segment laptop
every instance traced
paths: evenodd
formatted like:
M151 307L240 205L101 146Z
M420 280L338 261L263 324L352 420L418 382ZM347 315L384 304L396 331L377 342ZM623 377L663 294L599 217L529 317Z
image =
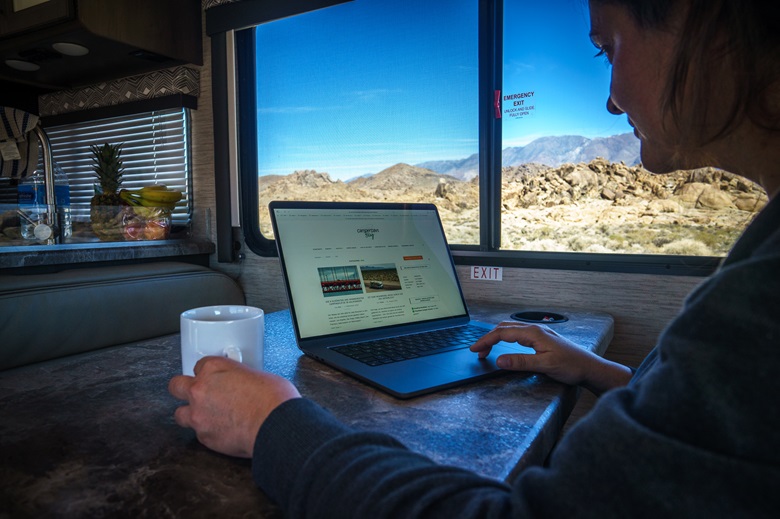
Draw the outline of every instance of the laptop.
M269 208L297 344L305 354L399 398L409 398L493 376L502 372L495 364L496 356L506 353L534 353L531 348L504 342L497 344L487 358L481 360L468 346L494 326L470 318L436 206L431 204L335 202L271 201ZM449 336L440 348L432 334Z

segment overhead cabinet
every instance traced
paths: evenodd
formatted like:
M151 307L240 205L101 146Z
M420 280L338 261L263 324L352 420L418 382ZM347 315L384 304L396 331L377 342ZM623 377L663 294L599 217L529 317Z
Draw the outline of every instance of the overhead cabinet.
M29 85L45 89L60 90L157 70L183 64L202 65L201 6L200 0L0 0L0 80Z

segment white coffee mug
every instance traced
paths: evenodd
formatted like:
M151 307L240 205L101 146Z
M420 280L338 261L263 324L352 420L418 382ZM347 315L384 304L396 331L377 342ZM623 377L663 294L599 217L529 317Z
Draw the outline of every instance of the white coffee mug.
M264 314L263 310L255 307L235 305L224 305L195 308L183 312L180 317L182 370L183 374L192 376L194 367L198 360L205 356L224 356L258 369L263 369Z

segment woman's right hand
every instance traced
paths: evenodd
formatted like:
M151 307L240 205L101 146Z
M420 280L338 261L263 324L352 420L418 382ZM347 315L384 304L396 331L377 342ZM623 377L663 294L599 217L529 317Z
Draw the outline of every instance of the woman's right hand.
M264 421L276 407L288 400L301 397L296 388L287 380L267 372L256 370L238 362L224 357L211 356L201 358L194 367L194 377L179 375L169 381L169 391L174 397L188 402L175 410L174 417L177 424L194 430L199 441L210 449L232 456L251 458L257 434Z
M632 376L631 369L607 360L577 345L546 326L507 321L501 323L473 344L470 349L483 358L489 354L493 346L500 341L513 342L535 349L536 354L505 354L498 357L497 364L501 369L542 373L560 382L573 385L581 385L598 395L612 388L626 385Z

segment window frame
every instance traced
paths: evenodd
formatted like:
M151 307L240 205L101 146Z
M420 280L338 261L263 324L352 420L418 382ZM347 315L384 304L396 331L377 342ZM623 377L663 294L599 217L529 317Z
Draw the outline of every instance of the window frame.
M505 250L499 249L501 230L501 165L502 121L494 116L494 94L501 91L503 58L503 0L477 0L478 4L479 116L478 124L479 146L479 167L480 245L450 244L455 264L470 265L608 272L696 276L707 276L715 271L723 258L708 256L682 256L639 254L612 254ZM258 180L256 174L243 174L257 171L256 117L237 118L237 157L242 228L244 240L248 248L259 256L272 257L277 255L275 241L262 235L258 225L246 223L260 221L257 199ZM226 31L234 30L236 75L235 88L236 113L256 113L254 56L255 48L254 25L278 19L255 4L251 27L244 16L239 26L226 18L232 6L252 3L240 2L207 11L207 27L215 28L212 38L226 35ZM223 223L223 236L230 231L230 238L223 242L219 261L232 261L237 247L227 223ZM215 78L214 106L227 106L227 82L220 86ZM219 54L225 46L217 41L220 49L211 55L215 63L214 78L227 70ZM324 7L326 3L336 4L342 1L311 1L312 8L297 11L301 13ZM229 144L216 142L215 147L229 154ZM217 215L225 209L218 207L222 201L218 200ZM221 140L219 132L215 131L215 139Z

